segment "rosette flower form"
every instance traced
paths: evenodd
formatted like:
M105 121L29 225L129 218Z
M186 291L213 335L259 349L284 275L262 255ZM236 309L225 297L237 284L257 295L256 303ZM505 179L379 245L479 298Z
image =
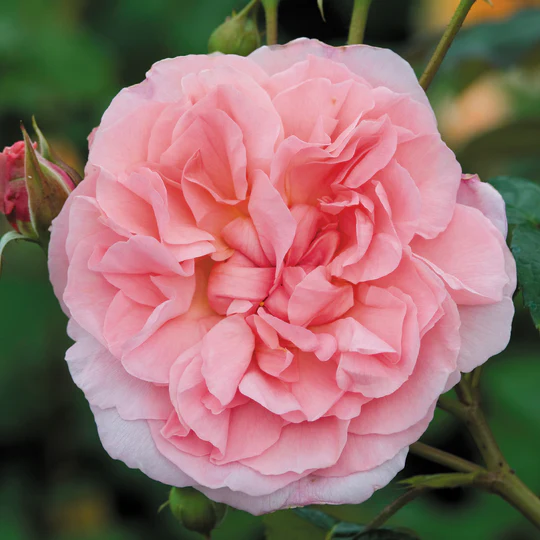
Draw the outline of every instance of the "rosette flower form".
M70 319L69 331L76 343L66 354L71 374L90 402L104 447L114 457L173 487L193 486L213 499L258 514L297 505L359 503L390 481L403 466L409 445L418 439L431 420L437 398L471 370L507 346L512 318L516 268L505 242L506 224L504 205L496 191L473 176L462 179L460 166L438 133L433 112L409 65L391 51L364 46L337 48L304 38L284 46L262 47L246 58L225 55L189 56L161 61L152 67L143 83L121 91L110 106L92 137L86 175L53 225L49 262L52 284Z

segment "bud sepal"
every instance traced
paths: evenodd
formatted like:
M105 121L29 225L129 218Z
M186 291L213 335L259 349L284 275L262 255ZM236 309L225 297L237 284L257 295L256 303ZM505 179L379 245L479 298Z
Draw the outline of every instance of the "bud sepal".
M8 244L13 241L20 240L30 240L22 234L16 231L9 231L3 235L0 239L0 273L2 269L2 257L3 251Z
M261 46L261 38L256 19L256 10L260 0L252 0L242 11L227 18L211 35L208 42L208 49L210 53L220 52L226 54L234 54L242 56L247 56Z
M50 236L49 229L53 219L59 214L66 200L80 178L77 173L57 158L33 118L33 124L38 141L33 143L25 129L22 125L23 140L5 148L0 154L0 213L4 214L14 230L5 234L0 241L1 248L0 255L7 244L14 240L24 240L38 243L47 251Z
M202 493L191 487L184 488L172 488L170 494L168 502L172 513L185 528L191 531L197 532L208 537L213 530L223 522L228 508L225 504L215 502L209 499Z

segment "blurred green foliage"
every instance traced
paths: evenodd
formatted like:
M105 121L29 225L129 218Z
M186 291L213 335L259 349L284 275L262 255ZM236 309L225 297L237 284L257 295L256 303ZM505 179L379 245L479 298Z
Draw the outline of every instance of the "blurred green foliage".
M0 540L125 540L199 538L181 528L168 511L157 512L169 489L109 458L100 445L92 416L81 392L73 385L62 357L69 344L65 331L66 321L48 283L44 256L37 247L20 243L7 247L0 291ZM242 0L0 0L0 146L10 144L19 138L19 120L28 121L34 113L49 138L55 140L75 166L85 163L87 136L118 89L141 80L152 63L164 57L205 52L209 35L234 8L242 8ZM538 41L532 25L540 15L529 11L516 21L468 29L457 41L453 59L435 81L430 95L440 115L449 99L459 99L463 92L488 72L500 73L513 113L492 131L477 133L454 146L468 172L479 172L485 177L513 174L540 181L540 112ZM532 488L540 493L540 398L537 390L540 379L540 339L527 313L519 307L510 349L487 365L483 377L486 406L494 430L510 463ZM389 525L409 528L428 540L527 540L539 537L520 515L498 498L474 491L461 489L430 494L402 509ZM436 36L415 36L414 1L381 0L374 2L367 30L368 43L398 48L421 70ZM215 534L216 540L324 540L324 532L288 510L257 518L233 509ZM304 34L333 43L344 43L351 0L325 2L326 24L322 21L315 0L282 0L280 37L282 41ZM439 410L423 441L471 459L479 459L462 427ZM365 523L404 490L393 484L361 506L328 507L323 510L346 522ZM443 468L410 456L404 476L444 472ZM491 61L503 51L505 62Z

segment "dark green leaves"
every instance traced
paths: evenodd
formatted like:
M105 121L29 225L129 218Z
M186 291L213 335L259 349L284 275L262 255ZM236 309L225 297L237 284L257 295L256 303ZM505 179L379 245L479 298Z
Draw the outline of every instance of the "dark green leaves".
M523 295L524 302L530 311L536 327L540 330L540 186L536 183L521 178L499 177L491 181L492 185L502 194L507 206L507 214L509 223L515 226L512 233L511 248L517 264L518 278Z
M327 534L327 540L416 540L419 538L412 532L395 529L389 529L385 528L379 529L368 529L364 526L350 523L339 523Z
M324 530L328 530L335 526L340 521L335 518L321 511L307 507L302 508L297 508L293 509L293 512L303 519Z
M3 251L8 244L13 241L18 240L23 240L26 238L22 235L15 231L9 231L0 237L0 270L1 272L2 256Z
M540 230L538 225L534 225L530 223L526 223L516 227L512 237L511 247L515 258L518 270L518 278L520 286L522 290L524 302L529 309L536 327L540 330Z
M414 533L407 531L388 529L368 529L366 526L353 523L341 522L335 518L321 511L311 508L297 508L293 510L298 516L319 528L327 531L326 540L413 540L418 538Z
M508 222L513 225L528 223L536 224L540 223L540 185L534 182L520 178L504 177L497 177L490 182L501 194L505 200Z

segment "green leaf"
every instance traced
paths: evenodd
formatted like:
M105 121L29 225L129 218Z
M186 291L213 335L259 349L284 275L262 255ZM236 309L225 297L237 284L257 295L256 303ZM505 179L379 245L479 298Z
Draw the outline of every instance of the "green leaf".
M534 182L522 178L508 177L497 177L489 181L499 192L502 196L506 204L506 210L509 224L517 225L529 222L536 224L540 224L540 185Z
M366 527L362 525L351 523L338 523L332 528L327 537L327 540L353 539L358 537L358 535L363 533L366 531Z
M476 475L475 473L442 473L440 474L415 476L401 481L398 483L412 487L422 487L436 489L461 487L469 485L474 482Z
M389 529L385 528L377 529L366 529L366 526L350 523L339 523L331 530L327 537L327 540L417 540L418 536L413 532L397 529Z
M9 231L3 235L0 239L0 273L2 268L2 255L3 251L8 244L12 241L17 240L24 240L25 238L23 235L15 231Z
M297 508L293 509L294 513L303 519L324 530L329 530L333 527L338 523L337 519L319 510L307 507L302 508Z
M418 536L412 532L394 529L377 529L375 530L367 531L354 538L356 540L418 540Z
M524 223L515 227L512 236L511 247L517 266L518 276L518 280L522 290L524 302L530 311L535 325L540 331L540 230L534 225L530 223Z
M324 0L317 0L317 4L323 20L324 21L326 22L326 20L324 12L324 8L323 4Z
M512 235L511 248L516 262L518 274L518 280L523 293L523 299L532 316L535 325L540 331L540 184L522 178L506 177L498 177L491 180L491 184L501 193L506 204L506 210L509 224L515 225Z

